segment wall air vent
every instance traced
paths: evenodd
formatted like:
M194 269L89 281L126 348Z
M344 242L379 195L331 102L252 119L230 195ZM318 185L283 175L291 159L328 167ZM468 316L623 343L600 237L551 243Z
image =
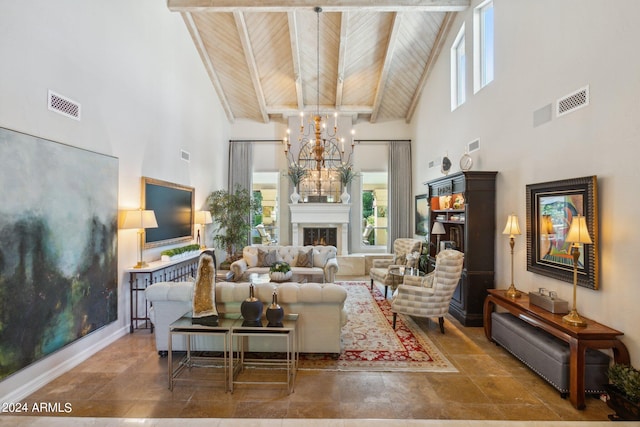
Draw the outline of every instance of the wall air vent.
M80 121L81 117L81 105L78 103L68 98L49 90L48 93L48 109L63 115L69 118Z
M479 139L477 139L468 143L468 152L470 153L476 151L480 149L480 143Z
M589 86L586 86L558 100L556 104L556 115L559 117L565 115L583 107L589 106Z
M183 160L187 162L190 162L190 153L184 150L180 150L181 158Z

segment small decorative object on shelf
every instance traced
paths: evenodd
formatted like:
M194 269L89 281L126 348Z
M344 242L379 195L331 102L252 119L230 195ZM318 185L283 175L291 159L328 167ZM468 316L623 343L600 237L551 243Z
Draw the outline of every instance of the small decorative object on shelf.
M266 311L266 317L268 321L268 326L275 327L283 327L282 321L284 317L284 311L282 307L278 303L278 296L277 291L274 291L272 297L272 303L268 307Z
M270 273L269 273L271 280L276 282L280 282L288 280L292 277L292 273L291 268L289 264L285 262L278 262L270 267Z
M243 322L243 326L261 326L261 320L263 309L263 303L259 299L255 297L254 292L254 287L253 283L250 283L249 292L250 290L249 298L245 299L241 304L241 313L244 320Z

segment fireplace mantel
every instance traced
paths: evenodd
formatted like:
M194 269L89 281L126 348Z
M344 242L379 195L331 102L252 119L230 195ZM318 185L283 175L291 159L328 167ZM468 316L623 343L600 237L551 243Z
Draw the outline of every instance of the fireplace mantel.
M349 222L350 204L332 203L300 203L296 204L289 204L291 214L292 232L292 243L298 245L303 245L303 238L302 229L305 227L325 227L334 226L338 228L338 253L343 256L348 255L348 230Z

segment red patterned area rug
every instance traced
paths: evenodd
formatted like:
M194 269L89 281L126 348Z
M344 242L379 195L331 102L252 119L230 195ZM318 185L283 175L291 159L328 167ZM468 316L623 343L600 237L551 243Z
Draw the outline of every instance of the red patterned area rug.
M448 372L458 372L455 368L444 356L416 323L408 316L398 315L395 332L392 326L392 315L390 303L376 287L371 291L368 282L335 282L348 290L345 305L348 315L348 321L341 331L342 351L337 359L329 355L315 354L301 354L299 369L312 370L360 371Z

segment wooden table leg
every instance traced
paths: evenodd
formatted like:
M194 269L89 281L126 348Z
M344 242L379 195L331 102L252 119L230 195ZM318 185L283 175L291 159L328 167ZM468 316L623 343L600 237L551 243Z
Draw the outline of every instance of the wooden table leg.
M485 320L483 322L485 335L490 342L493 342L492 335L491 336L492 330L492 319L491 315L494 309L495 303L490 295L485 298L483 315Z
M569 344L570 346L570 400L573 406L577 409L584 409L586 405L585 402L585 376L586 346L577 340L572 339Z

